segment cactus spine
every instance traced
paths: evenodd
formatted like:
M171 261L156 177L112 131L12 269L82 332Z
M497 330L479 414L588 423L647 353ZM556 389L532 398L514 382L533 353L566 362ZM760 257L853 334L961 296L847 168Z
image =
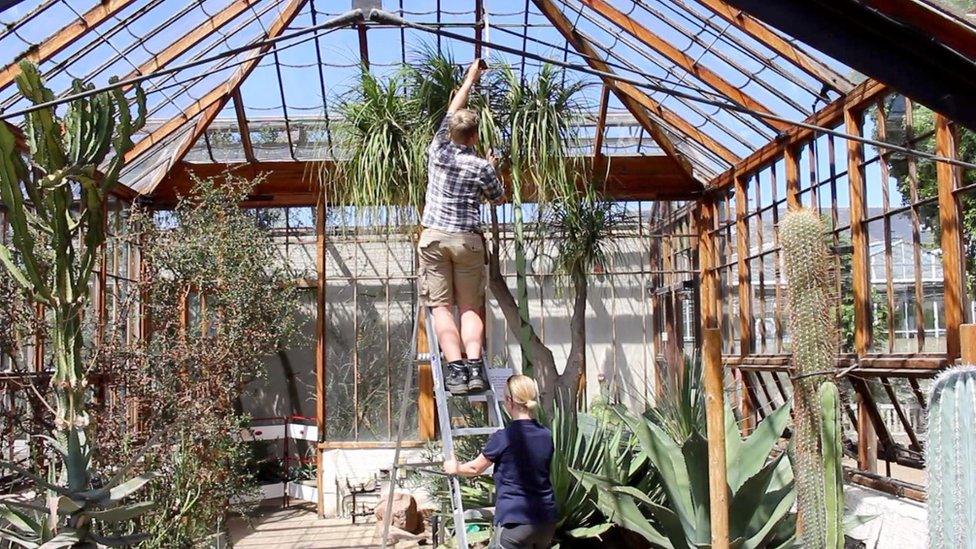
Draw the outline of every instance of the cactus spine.
M976 471L972 468L976 456L976 435L972 429L976 419L976 366L964 366L947 370L937 378L931 389L928 419L928 438L926 450L926 463L928 475L928 505L929 547L936 549L976 549Z
M809 549L843 548L844 544L841 429L838 391L833 379L837 337L831 312L834 302L829 253L824 242L824 227L819 217L810 210L798 210L787 214L779 227L785 270L789 288L790 326L793 347L795 416L794 451L794 467L797 491L798 523L798 539L802 547Z

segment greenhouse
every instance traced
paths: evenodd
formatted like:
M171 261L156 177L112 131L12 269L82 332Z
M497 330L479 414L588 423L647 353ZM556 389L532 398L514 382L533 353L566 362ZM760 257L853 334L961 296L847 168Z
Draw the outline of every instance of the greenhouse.
M972 0L0 0L0 548L369 547L976 548L976 3Z

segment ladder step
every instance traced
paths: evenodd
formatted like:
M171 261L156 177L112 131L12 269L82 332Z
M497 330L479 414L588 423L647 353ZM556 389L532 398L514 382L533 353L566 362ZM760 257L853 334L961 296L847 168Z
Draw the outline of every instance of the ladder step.
M464 518L467 520L491 520L494 516L494 507L486 507L484 508L478 508L466 509L464 512Z
M477 427L471 428L469 427L452 429L452 435L456 437L459 436L466 436L489 435L503 428L501 427L494 426L490 427Z
M412 462L402 463L396 466L401 469L426 468L433 467L438 467L443 466L443 461L434 461L432 462Z

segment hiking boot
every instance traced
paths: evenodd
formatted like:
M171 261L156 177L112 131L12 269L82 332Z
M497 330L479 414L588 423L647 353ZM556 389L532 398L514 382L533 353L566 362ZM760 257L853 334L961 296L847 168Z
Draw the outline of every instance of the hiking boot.
M467 389L469 393L479 393L485 391L489 386L489 382L487 378L487 374L483 359L467 360L466 364L469 374L469 379L467 385Z
M463 361L457 361L448 363L445 378L445 386L450 393L454 395L463 395L468 392L469 370Z

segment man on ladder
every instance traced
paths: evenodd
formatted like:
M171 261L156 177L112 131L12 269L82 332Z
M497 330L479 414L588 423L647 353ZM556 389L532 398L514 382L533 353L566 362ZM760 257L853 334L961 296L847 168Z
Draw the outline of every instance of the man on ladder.
M487 256L480 218L480 208L483 199L498 203L505 192L496 172L496 159L490 155L487 159L479 157L475 151L479 132L479 115L466 107L471 90L480 77L485 64L479 59L469 67L463 83L452 99L446 114L428 150L428 184L422 221L423 229L418 243L419 263L419 289L422 302L430 308L436 337L447 364L444 382L449 392L456 395L481 392L489 387L483 355L485 325L482 313L485 297ZM459 308L460 328L455 321L453 309L455 305Z

